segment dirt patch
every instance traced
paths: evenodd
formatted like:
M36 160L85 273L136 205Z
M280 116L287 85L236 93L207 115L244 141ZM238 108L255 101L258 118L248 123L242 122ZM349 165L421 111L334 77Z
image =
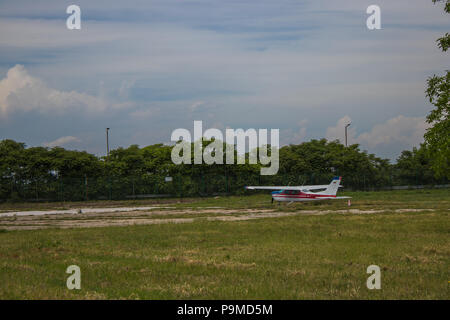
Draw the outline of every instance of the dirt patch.
M157 208L160 208L157 206L150 207L117 207L95 208L85 208L54 210L32 211L15 211L3 213L0 213L0 217L17 216L40 216L47 215L70 214L93 213L101 213L120 212L141 211L145 211Z
M415 212L432 211L436 211L433 209L398 209L394 211L400 213L407 212Z
M191 223L197 220L204 219L208 221L243 221L266 218L274 218L301 215L323 215L335 213L340 214L374 214L386 212L399 212L397 213L428 211L436 211L432 209L363 210L358 209L336 210L309 210L287 211L276 211L272 209L226 209L220 208L198 209L179 209L156 207L146 207L146 209L142 208L125 208L128 210L122 211L124 208L109 208L111 211L104 211L105 208L96 208L84 213L58 213L47 215L0 216L0 229L11 230L29 230L51 228L82 228L116 226L145 225L171 223ZM183 217L177 217L169 218L174 215L178 215Z
M76 202L42 202L32 203L28 202L20 203L4 203L0 204L0 212L22 211L35 210L62 210L77 209L81 206L92 208L105 208L107 207L112 208L136 206L160 206L177 204L182 203L193 203L199 200L196 198L154 198L149 199L129 200L98 200L90 201Z

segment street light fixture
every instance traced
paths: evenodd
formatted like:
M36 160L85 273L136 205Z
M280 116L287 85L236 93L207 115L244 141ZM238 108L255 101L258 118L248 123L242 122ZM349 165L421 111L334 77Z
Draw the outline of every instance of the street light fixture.
M349 123L345 126L345 146L347 147L348 146L347 141L347 129L351 124L351 122Z
M107 159L109 159L109 132L110 128L106 128L106 136L107 152Z

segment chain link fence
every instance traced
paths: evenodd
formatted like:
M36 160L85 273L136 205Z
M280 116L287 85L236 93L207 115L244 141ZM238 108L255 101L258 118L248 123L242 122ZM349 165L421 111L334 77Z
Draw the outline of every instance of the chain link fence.
M238 195L251 194L259 191L246 191L244 186L253 185L276 185L281 186L286 185L295 186L321 184L328 184L336 173L287 175L279 174L272 176L262 176L257 173L234 174L234 175L205 173L196 176L182 175L174 175L170 177L151 175L140 177L116 177L112 176L92 177L54 177L42 179L0 179L0 201L71 201L136 199L166 197L190 197L224 195ZM416 176L401 177L397 172L391 172L382 176L364 175L345 175L342 182L344 190L363 191L430 187L437 186L448 186L449 181L445 179L438 180L429 178L425 179L418 172Z

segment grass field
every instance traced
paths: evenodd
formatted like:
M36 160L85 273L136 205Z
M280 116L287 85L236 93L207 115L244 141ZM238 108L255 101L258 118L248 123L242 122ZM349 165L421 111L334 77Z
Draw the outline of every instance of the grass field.
M345 201L323 202L277 206L270 204L270 195L263 194L241 197L171 200L165 211L154 216L149 212L132 218L164 219L164 212L181 219L195 217L187 223L166 223L88 228L81 227L61 229L49 224L42 230L9 230L16 222L8 218L0 219L0 299L348 299L448 299L450 295L449 190L412 190L408 191L344 193L353 196L351 208L362 212L349 211ZM33 204L1 204L0 211L107 206L133 206L157 204L155 200L139 201ZM67 290L65 269L73 263L81 268L81 290ZM370 290L366 288L367 267L373 264L381 267L381 290ZM218 216L247 217L249 210L272 210L274 215L265 218L223 221L210 219ZM108 216L112 220L123 218L118 214ZM72 219L89 219L81 215ZM219 211L206 210L212 207Z

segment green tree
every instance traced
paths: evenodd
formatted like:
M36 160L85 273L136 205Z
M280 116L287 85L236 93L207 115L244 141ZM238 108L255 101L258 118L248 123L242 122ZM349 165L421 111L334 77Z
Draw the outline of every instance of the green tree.
M0 199L11 199L15 200L20 198L19 192L20 186L24 176L25 167L25 158L24 156L25 144L16 142L8 139L6 140L0 141Z
M412 151L407 150L403 151L397 160L397 164L395 166L397 175L398 183L403 185L404 184L410 185L423 184L434 184L435 182L433 171L431 165L430 154L423 143L419 148L414 147Z
M436 176L450 178L450 105L449 101L450 87L450 72L448 69L445 76L440 76L434 75L427 80L428 86L426 94L430 101L435 107L427 116L427 122L431 124L425 135L425 141L428 149L431 155L432 162L431 164ZM450 36L447 32L446 35L437 40L439 48L446 53L450 44ZM450 13L450 0L446 0L444 12ZM434 3L442 1L440 0L433 0Z

